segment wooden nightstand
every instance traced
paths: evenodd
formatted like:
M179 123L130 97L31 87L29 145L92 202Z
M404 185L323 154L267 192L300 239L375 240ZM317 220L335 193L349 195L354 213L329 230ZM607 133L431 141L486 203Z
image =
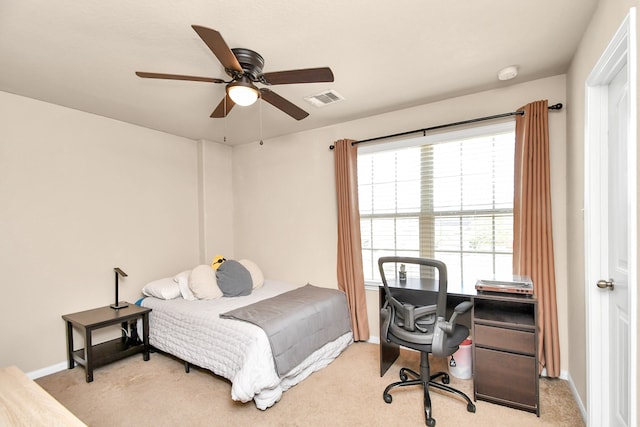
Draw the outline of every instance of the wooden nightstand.
M66 325L68 368L73 370L76 362L85 367L86 379L87 383L93 381L93 370L99 367L128 356L142 352L145 361L149 361L149 313L151 309L131 304L126 308L114 309L108 306L70 314L63 315ZM142 319L143 329L142 342L134 341L126 336L95 345L92 344L92 332L97 329L120 324L124 331L131 337L131 331L136 330L129 327L133 323L134 328L138 319ZM84 337L85 349L74 350L73 337L73 330L74 326Z

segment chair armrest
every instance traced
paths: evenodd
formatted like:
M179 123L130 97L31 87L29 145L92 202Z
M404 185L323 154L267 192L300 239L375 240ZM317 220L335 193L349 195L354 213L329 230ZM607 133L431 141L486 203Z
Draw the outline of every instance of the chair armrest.
M445 347L446 337L444 336L450 334L447 331L449 324L448 322L445 322L444 318L438 316L434 330L432 345L432 354L437 357L443 357L448 356Z
M380 310L381 322L381 335L380 339L383 340L388 341L388 333L392 314L391 313L391 308L387 302Z
M418 320L430 315L435 315L437 309L437 305L421 306L416 306L406 303L398 303L395 308L402 319L401 325L405 330L413 332L417 329L422 332L426 332L417 326Z
M468 311L473 305L471 301L463 301L454 308L455 313L460 314L462 314Z
M437 306L435 305L430 305L426 306L419 306L414 308L414 315L416 320L428 315L436 314L437 310Z
M456 321L457 316L466 312L470 309L473 305L471 301L463 301L454 308L454 312L448 322L443 322L438 326L448 335L452 335L455 329Z

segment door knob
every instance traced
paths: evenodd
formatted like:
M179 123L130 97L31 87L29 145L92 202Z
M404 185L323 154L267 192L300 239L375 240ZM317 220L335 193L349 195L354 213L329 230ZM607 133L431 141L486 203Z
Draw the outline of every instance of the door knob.
M612 291L614 288L614 283L613 279L609 279L608 281L606 280L599 280L597 283L597 287L601 289L610 288L608 289Z

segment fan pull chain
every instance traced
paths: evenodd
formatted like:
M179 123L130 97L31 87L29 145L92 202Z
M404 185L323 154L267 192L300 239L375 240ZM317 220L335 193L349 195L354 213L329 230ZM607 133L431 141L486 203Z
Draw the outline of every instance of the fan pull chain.
M224 115L224 120L223 118L224 123L224 127L223 142L226 143L227 141L227 136L226 138L227 132L227 99L226 92L225 90L225 95L223 99L224 105L223 109Z
M260 102L259 109L259 115L260 133L260 140L259 144L262 145L264 144L263 139L263 130L262 111L262 106L263 102Z

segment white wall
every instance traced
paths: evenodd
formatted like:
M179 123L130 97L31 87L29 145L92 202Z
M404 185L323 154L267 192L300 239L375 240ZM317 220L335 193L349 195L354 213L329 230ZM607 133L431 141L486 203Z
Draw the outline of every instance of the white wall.
M336 287L337 222L333 162L333 156L328 147L334 136L326 137L327 130L319 130L266 141L262 146L257 143L234 147L233 156L234 209L235 215L234 231L236 257L252 259L260 266L266 277L302 284L309 282L321 286Z
M532 101L548 98L550 103L565 102L565 75L522 84L515 84L499 89L447 100L413 108L265 141L264 145L248 144L233 148L233 171L235 222L235 249L237 256L252 259L262 267L266 277L282 279L298 283L309 282L328 287L337 287L336 270L336 256L337 229L333 154L328 148L333 141L343 138L362 139L512 111ZM550 113L550 141L551 179L555 253L562 369L566 369L568 364L567 280L566 235L565 221L566 209L565 164L565 110ZM378 293L367 291L369 321L372 335L378 336Z
M230 259L234 259L233 212L232 156L232 150L230 146L210 142L202 140L198 142L199 175L198 179L199 211L200 242L199 255L199 263L208 265L217 254Z
M0 270L2 274L2 308L0 312L0 366L16 365L27 372L58 364L66 359L65 328L61 315L107 305L114 300L114 266L120 266L130 276L120 281L121 300L136 301L145 282L191 268L198 263L198 151L194 141L35 100L0 92L0 254ZM221 167L225 174L230 174L231 154L217 148L217 144L207 143L207 163L212 171L215 155L221 155ZM210 219L218 220L217 208L209 206ZM232 247L231 238L224 236L223 247ZM224 186L231 186L228 175L219 182Z

